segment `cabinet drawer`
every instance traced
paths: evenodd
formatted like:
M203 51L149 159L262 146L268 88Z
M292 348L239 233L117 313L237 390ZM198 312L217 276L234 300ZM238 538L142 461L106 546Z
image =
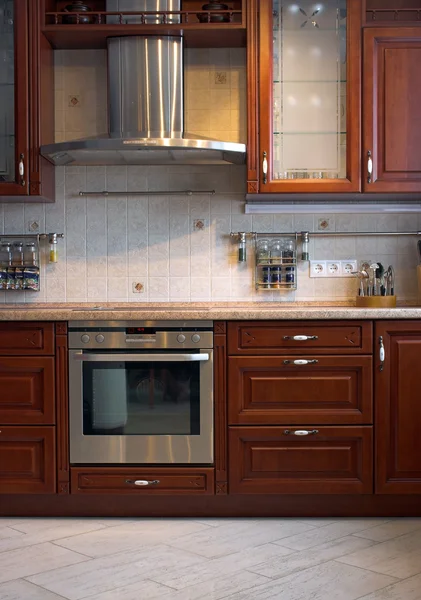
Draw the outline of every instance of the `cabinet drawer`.
M2 322L0 325L0 355L54 355L54 323Z
M54 424L55 420L54 357L6 357L0 356L0 424Z
M209 495L214 494L214 468L197 469L193 468L119 468L99 467L95 468L71 468L71 494L114 494L118 495L125 494L151 495L180 494ZM135 485L133 481L158 482L147 485Z
M372 322L358 321L343 322L333 321L254 321L252 322L229 322L228 327L228 351L229 355L242 354L299 354L308 352L320 354L372 354Z
M349 357L307 356L301 356L263 357L228 357L228 400L230 424L292 424L296 423L319 424L372 424L372 356ZM308 364L294 365L298 361L309 361Z
M7 494L55 493L56 487L55 442L55 427L44 427L30 426L28 427L0 427L0 493Z
M229 488L231 494L370 494L373 490L372 427L299 427L232 427L229 431ZM318 432L303 436L293 435L296 430Z

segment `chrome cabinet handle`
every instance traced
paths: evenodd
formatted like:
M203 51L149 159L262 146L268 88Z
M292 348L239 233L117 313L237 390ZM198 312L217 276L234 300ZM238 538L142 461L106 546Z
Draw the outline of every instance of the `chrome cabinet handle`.
M262 169L263 175L263 184L267 184L268 163L267 158L267 153L265 150L263 153Z
M285 365L289 365L292 364L300 366L300 365L317 364L319 361L315 359L310 360L302 359L298 359L296 360L285 360L283 361Z
M367 165L367 172L368 174L367 181L369 184L372 183L373 163L372 154L373 153L369 150L367 154L368 158Z
M318 340L318 336L314 335L309 335L311 336L305 335L297 335L293 336L284 336L283 340L301 341Z
M380 371L383 371L384 369L385 355L385 349L383 340L383 336L379 336L379 347Z
M152 481L144 480L126 480L126 484L139 486L141 487L160 484L160 480L150 480Z
M20 154L20 161L18 167L19 168L20 184L21 186L25 186L25 182L26 183L24 178L25 172L24 158L24 154Z
M293 435L303 437L301 436L315 435L319 433L319 431L315 429L313 430L297 430L293 431L289 430L284 430L284 435Z

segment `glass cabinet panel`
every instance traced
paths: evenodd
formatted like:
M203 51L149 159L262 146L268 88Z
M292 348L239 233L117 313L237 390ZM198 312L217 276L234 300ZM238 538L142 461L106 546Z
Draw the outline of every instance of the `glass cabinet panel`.
M0 0L0 182L14 182L16 178L15 149L15 56L14 4L14 0Z
M325 0L318 2L307 0L273 0L273 41L272 68L273 92L271 112L272 126L271 180L298 180L346 179L347 172L347 0Z

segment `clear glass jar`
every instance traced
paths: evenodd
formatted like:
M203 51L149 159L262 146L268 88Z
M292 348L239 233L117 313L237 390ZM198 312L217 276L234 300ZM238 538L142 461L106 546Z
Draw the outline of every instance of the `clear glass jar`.
M282 241L279 239L274 239L271 244L270 249L270 253L271 263L276 264L280 264L280 263L282 259Z
M3 242L1 246L1 263L5 265L6 266L11 266L12 264L12 257L11 246L9 242Z
M260 264L264 264L269 262L270 256L270 250L269 241L266 239L262 239L258 241L257 246L257 262Z
M24 259L23 246L22 242L16 241L18 242L14 242L13 247L13 264L17 265L18 266L23 266L24 262Z
M29 266L37 266L37 255L36 248L34 243L29 243L27 244L26 245L26 258L25 263Z

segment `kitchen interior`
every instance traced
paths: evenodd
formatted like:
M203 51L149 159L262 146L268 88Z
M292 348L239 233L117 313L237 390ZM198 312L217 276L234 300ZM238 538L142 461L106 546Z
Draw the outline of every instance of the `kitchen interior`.
M299 598L338 593L345 600L419 597L421 536L421 413L417 393L421 363L421 127L418 110L421 94L421 1L417 0L230 0L203 4L204 0L0 0L0 390L0 555L5 566L0 578L0 599L44 599L191 598Z

